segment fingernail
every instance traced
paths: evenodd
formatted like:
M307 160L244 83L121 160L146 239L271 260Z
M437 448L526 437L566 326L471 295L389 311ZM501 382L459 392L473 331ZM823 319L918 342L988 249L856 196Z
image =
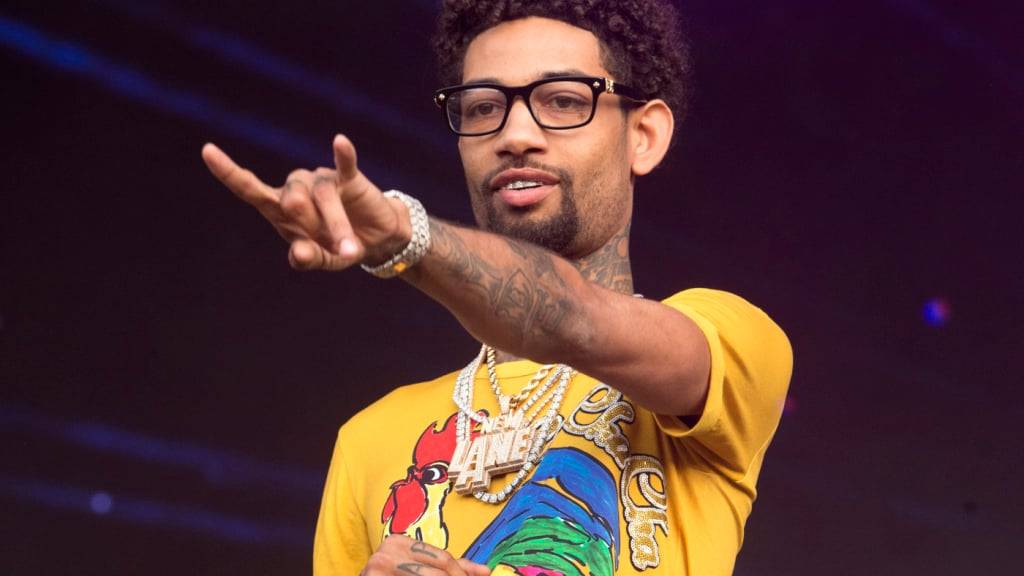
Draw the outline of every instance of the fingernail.
M350 238L344 238L340 243L339 247L339 251L340 255L347 257L355 256L357 252L357 246L355 242Z

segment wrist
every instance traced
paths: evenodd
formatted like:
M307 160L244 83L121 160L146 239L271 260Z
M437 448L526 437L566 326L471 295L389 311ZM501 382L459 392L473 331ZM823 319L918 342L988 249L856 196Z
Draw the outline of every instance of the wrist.
M421 203L414 198L395 190L391 190L383 194L396 212L397 224L386 241L376 244L372 251L368 252L361 267L367 272L381 278L391 278L400 274L420 261L430 248L429 218ZM396 206L391 202L398 202L401 206Z
M394 230L384 241L373 247L368 247L362 263L371 267L378 266L403 250L408 245L412 238L411 216L407 206L398 198L390 197L386 199L396 216L396 224Z

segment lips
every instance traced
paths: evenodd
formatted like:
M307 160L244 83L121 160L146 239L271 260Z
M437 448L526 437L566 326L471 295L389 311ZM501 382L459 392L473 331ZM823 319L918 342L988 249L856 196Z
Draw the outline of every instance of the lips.
M499 195L502 201L511 206L518 207L527 207L538 203L552 193L559 182L557 177L545 171L527 168L521 169L511 169L503 171L493 178L490 183L491 190Z

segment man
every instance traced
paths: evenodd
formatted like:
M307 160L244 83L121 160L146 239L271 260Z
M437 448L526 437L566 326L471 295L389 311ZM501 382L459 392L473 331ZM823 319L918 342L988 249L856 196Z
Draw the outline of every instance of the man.
M683 107L685 52L676 39L674 11L662 1L487 2L446 1L436 44L443 69L457 84L434 95L456 134L478 231L429 218L417 201L400 194L384 194L358 171L354 145L341 135L334 140L336 170L295 171L280 190L267 186L210 144L202 154L213 174L263 214L290 243L289 262L298 269L340 270L359 263L376 275L398 276L444 305L485 348L464 370L398 389L359 413L341 428L326 485L314 545L315 574L627 574L650 570L667 574L728 574L739 548L765 450L777 426L791 370L791 352L784 334L765 314L737 296L705 289L686 290L659 303L634 296L627 253L634 180L654 169L666 154L673 134L673 106Z

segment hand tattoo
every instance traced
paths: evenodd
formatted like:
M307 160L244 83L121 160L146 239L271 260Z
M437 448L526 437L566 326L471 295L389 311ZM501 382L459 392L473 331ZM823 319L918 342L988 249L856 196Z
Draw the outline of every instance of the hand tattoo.
M423 554L431 558L435 559L437 558L437 554L430 550L429 546L423 542L418 540L414 541L410 549L412 553L416 553Z

